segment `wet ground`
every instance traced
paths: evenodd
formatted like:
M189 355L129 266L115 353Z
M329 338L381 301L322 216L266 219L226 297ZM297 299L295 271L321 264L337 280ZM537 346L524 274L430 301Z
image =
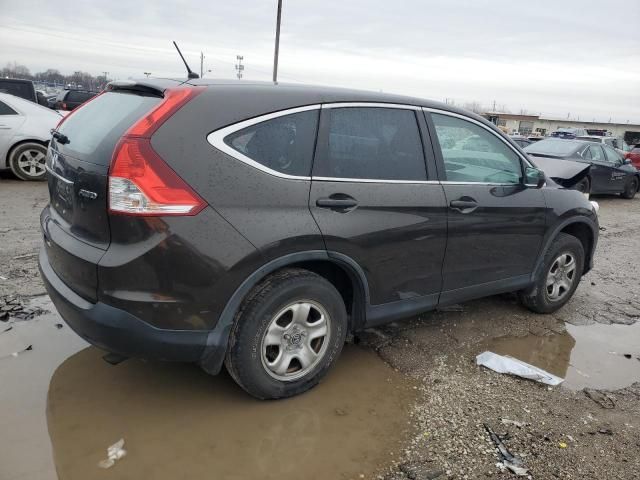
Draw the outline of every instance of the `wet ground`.
M497 465L500 459L485 429L485 424L500 434L506 447L520 458L533 478L636 478L640 467L640 295L637 283L640 245L640 198L630 202L614 197L600 197L602 230L594 270L582 282L573 300L556 315L536 316L521 308L511 294L487 298L366 332L356 337L357 345L348 345L336 368L318 388L297 398L275 402L258 402L245 395L225 374L212 379L193 366L152 363L133 360L112 367L100 359L103 353L76 337L52 309L37 273L36 254L40 241L37 215L46 202L46 185L14 181L4 174L0 180L0 479L183 478L264 479L314 478L333 479L383 478L389 480L440 478L510 478L514 475ZM552 388L475 366L475 356L485 350L516 357L566 379L561 387ZM108 446L123 438L127 455L106 471L97 467Z

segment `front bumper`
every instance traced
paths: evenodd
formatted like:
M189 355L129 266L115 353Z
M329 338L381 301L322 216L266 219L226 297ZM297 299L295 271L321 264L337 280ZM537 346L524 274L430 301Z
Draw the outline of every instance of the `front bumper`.
M135 357L161 360L191 362L200 362L210 332L205 330L172 330L156 328L125 311L100 302L94 303L89 302L75 293L59 278L50 265L45 248L42 248L39 258L39 268L47 291L58 312L73 331L88 342L102 349L127 357Z

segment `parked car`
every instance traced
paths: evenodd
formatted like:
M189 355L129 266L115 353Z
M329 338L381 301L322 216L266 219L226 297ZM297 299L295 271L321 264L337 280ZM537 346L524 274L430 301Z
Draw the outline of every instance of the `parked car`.
M640 144L638 144L631 148L629 152L626 153L625 157L629 160L630 160L632 164L636 169L640 170Z
M70 327L87 341L113 353L111 361L131 356L198 363L213 375L224 365L242 389L259 398L279 398L298 394L316 385L338 358L347 334L442 306L502 292L517 291L523 304L537 313L555 312L571 298L582 276L591 269L598 233L597 207L579 192L560 188L533 165L519 147L484 118L449 105L395 95L328 88L204 80L177 81L146 79L111 83L107 91L70 114L53 134L48 160L50 202L40 217L45 242L39 258L42 278L57 309ZM489 151L465 150L474 143Z
M625 154L631 150L630 146L621 138L610 136L600 136L592 135L590 136L579 136L575 138L578 140L591 141L591 142L604 144L609 146L617 150L621 155L625 156Z
M10 94L0 93L0 169L11 169L15 176L23 180L45 180L45 161L47 146L51 136L50 131L61 120L62 116L56 112L27 100Z
M559 128L550 134L551 138L552 137L567 139L574 139L578 136L586 136L588 135L587 131L583 128Z
M38 97L33 83L31 80L17 79L12 79L0 78L0 93L7 93L38 104Z
M569 160L591 164L588 176L580 184L579 189L585 193L597 194L612 193L619 193L624 198L633 199L640 185L640 173L631 165L631 161L622 157L615 149L606 144L598 144L591 141L579 140L565 140L549 138L526 147L524 151L536 162L540 159Z
M73 110L83 103L97 95L97 92L93 92L84 90L64 90L59 93L54 104L54 108L60 110L72 111Z
M511 136L511 138L516 144L522 148L526 147L526 146L532 144L530 143L534 143L526 137L522 136Z

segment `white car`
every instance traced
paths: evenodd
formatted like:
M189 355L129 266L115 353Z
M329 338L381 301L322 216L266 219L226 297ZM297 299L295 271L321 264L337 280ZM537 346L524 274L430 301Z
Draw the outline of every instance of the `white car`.
M16 176L23 180L44 180L46 172L45 165L47 146L51 136L50 130L56 127L62 117L60 113L10 94L0 93L0 169L11 169Z

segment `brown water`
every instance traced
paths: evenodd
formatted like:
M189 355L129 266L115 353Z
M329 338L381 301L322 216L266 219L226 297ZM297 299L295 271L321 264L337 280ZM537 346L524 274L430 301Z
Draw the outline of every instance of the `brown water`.
M567 332L562 334L551 334L542 336L530 335L519 337L499 337L487 343L486 349L502 355L509 355L536 366L565 379L563 386L573 389L580 389L587 387L606 389L616 389L625 387L640 380L640 322L630 326L594 324L585 326L575 326L567 324Z
M101 359L102 352L92 347L81 351L64 362L53 375L48 396L47 418L56 467L60 479L211 479L331 479L370 478L376 468L390 461L408 430L408 410L414 391L402 376L385 365L374 353L348 345L336 366L319 386L307 393L291 399L267 402L251 398L226 375L212 378L194 366L148 363L133 359L112 367ZM96 466L106 455L106 447L124 438L127 455L107 471Z

